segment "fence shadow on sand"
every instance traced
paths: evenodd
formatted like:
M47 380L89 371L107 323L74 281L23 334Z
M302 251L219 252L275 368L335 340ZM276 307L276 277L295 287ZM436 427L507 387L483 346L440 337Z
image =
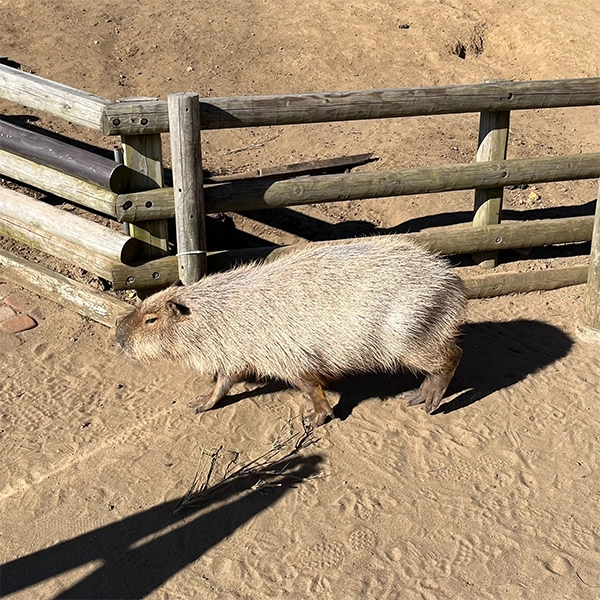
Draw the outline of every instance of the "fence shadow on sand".
M189 564L197 560L206 552L229 536L259 513L275 503L292 487L316 474L321 458L316 455L294 457L267 466L270 471L278 468L280 476L277 487L260 488L255 484L261 477L260 469L221 488L200 511L186 510L173 514L182 499L159 504L118 521L6 563L0 567L0 597L5 597L94 561L103 561L102 565L77 583L54 597L62 599L135 599L145 597Z

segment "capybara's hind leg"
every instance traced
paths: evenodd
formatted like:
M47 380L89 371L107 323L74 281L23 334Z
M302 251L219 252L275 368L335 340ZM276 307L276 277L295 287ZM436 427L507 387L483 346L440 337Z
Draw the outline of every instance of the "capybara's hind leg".
M195 409L195 414L209 410L214 407L217 402L227 395L232 386L239 381L243 380L245 376L244 374L218 374L216 383L211 393L207 395L199 395L196 399L196 401L190 402L186 405L190 408Z
M408 406L412 406L425 403L425 410L430 413L437 409L453 377L462 356L462 351L455 343L448 350L443 367L435 372L427 374L421 386L417 389L406 392L400 396L406 400Z
M333 411L325 397L321 383L315 380L306 378L298 378L289 382L306 394L313 401L313 410L306 416L305 421L310 427L315 428L323 424L328 418L333 416Z

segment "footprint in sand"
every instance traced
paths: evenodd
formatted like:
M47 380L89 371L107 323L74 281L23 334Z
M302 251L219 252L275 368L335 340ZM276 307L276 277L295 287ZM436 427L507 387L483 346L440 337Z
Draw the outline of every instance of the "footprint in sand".
M342 564L346 555L345 547L341 544L336 542L320 542L300 552L299 558L306 567L319 570L329 570L339 568Z
M352 549L356 551L367 550L373 550L377 543L377 538L373 532L363 527L352 532L349 537L349 542Z

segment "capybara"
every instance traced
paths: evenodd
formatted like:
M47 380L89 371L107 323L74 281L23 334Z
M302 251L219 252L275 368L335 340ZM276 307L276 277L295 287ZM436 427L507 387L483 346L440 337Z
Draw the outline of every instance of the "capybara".
M163 358L187 364L202 373L215 376L216 384L211 394L189 404L196 412L208 410L227 394L233 384L249 376L281 380L301 390L312 400L314 408L307 420L312 427L320 426L333 412L323 393L323 384L344 375L371 372L395 372L402 368L426 374L420 388L402 394L410 406L423 403L428 412L437 409L463 353L455 342L463 316L466 300L463 283L443 259L396 235L358 239L339 245L310 244L268 262L251 264L208 276L189 286L172 286L149 297L119 324L116 335L119 344L132 356L147 362Z

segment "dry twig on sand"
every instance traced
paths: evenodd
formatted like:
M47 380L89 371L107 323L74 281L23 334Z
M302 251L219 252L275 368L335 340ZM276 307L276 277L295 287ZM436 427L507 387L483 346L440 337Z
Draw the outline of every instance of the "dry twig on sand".
M210 485L218 463L222 460L223 446L211 452L202 450L194 478L187 492L181 502L174 511L174 515L187 508L198 508L212 500L219 499L227 489L233 489L238 484L245 489L259 490L289 484L290 479L302 480L285 470L288 465L284 462L316 442L311 428L302 423L302 430L294 432L293 418L283 423L277 436L268 450L256 458L237 466L240 453L235 451L224 451L232 455L218 481Z

